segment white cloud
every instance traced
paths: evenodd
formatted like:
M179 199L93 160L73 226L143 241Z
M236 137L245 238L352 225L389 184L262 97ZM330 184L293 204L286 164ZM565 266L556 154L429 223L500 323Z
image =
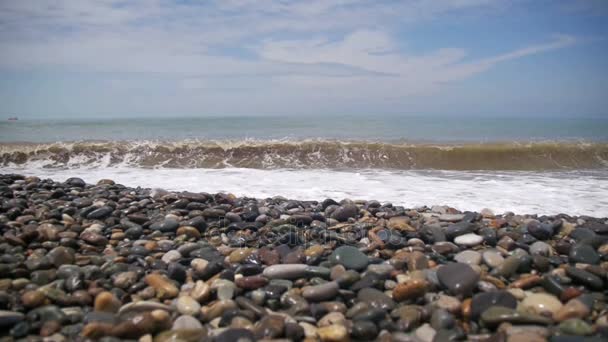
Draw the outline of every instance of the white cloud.
M449 83L468 78L503 62L568 46L576 42L572 36L558 36L547 42L529 46L479 60L464 60L468 55L464 49L439 47L424 54L405 51L393 32L397 28L460 13L469 13L475 10L500 10L507 3L488 0L410 0L406 1L348 0L272 1L235 0L177 3L167 0L49 0L45 1L0 1L0 69L41 69L124 73L169 74L178 79L177 86L184 90L211 89L225 90L249 88L256 90L256 101L277 98L314 98L331 96L336 99L360 99L364 97L376 100L429 93ZM127 89L137 89L130 80ZM124 84L116 80L115 87Z

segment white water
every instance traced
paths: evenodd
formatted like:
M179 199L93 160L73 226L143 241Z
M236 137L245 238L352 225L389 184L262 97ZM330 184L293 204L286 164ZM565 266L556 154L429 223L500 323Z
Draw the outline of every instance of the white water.
M229 192L239 196L249 196L261 198L280 195L291 199L320 200L327 198L373 199L409 207L439 205L448 205L461 210L480 210L487 207L499 214L509 210L519 214L551 214L564 213L572 215L587 215L599 217L608 217L608 176L606 171L584 172L487 172L363 170L358 172L319 170L267 170L231 168L225 169L154 169L124 168L54 169L34 168L30 166L26 168L0 168L1 173L18 173L63 181L69 177L81 177L88 183L96 183L99 179L108 178L125 185L133 187L162 188L167 190L205 192Z

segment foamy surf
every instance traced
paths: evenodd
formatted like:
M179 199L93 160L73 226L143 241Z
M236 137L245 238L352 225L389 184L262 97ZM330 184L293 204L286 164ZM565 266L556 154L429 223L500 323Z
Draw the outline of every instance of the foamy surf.
M586 215L598 217L608 217L608 173L604 171L520 172L407 171L375 170L343 171L331 170L284 169L268 170L237 168L215 169L173 169L169 168L147 169L126 167L61 169L10 167L4 167L2 173L17 173L61 180L76 176L90 183L94 183L105 177L126 185L179 191L216 192L229 192L237 195L261 198L280 196L303 200L318 200L324 198L377 199L412 208L425 205L447 205L463 210L479 210L488 206L497 213L511 211L520 214L550 214L565 213L571 215Z

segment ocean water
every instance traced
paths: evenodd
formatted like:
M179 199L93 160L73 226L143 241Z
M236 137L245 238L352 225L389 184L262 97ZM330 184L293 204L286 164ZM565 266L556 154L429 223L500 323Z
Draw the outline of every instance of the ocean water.
M409 207L447 205L463 210L479 210L487 207L498 213L509 211L524 214L566 214L608 217L608 119L516 119L373 117L332 116L324 117L199 118L84 120L25 120L0 122L0 173L19 173L60 180L78 176L91 183L106 177L129 186L212 192L224 191L240 195L259 197L281 196L306 200L320 200L327 198L375 199Z

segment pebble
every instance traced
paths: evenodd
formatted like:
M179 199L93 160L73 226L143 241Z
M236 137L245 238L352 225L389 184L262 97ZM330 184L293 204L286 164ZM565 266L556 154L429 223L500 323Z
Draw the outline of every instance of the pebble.
M369 258L358 249L354 247L350 246L341 246L336 249L329 257L329 261L334 264L339 264L343 266L348 269L361 270L365 269L369 262Z
M302 292L302 296L306 299L310 301L316 302L325 300L329 300L335 297L338 293L339 287L337 282L333 281L322 284L313 286L305 287Z
M176 297L179 292L178 288L168 279L164 276L159 274L150 274L145 277L145 283L154 288L156 292L156 296L160 299L168 299Z
M454 260L459 263L463 263L471 265L479 265L481 261L482 257L482 255L478 252L470 250L466 250L461 252L460 252L454 256Z
M479 235L472 233L467 233L469 234L465 234L457 236L454 240L455 243L462 246L466 246L470 247L480 245L483 241L483 237Z
M535 293L527 296L521 303L521 309L531 313L539 314L551 317L558 311L562 308L562 304L560 300L554 296L549 294L543 293Z
M475 287L479 278L479 274L474 271L469 265L462 263L451 263L438 268L437 275L439 282L453 294L458 295L465 295L470 294Z
M80 340L153 342L158 341L346 341L563 341L602 340L608 330L605 292L608 221L588 217L505 214L462 212L446 206L411 208L375 201L299 201L277 197L257 199L226 194L175 192L126 187L108 180L92 186L76 180L72 183L0 174L0 310L0 328L12 341L63 341Z
M177 311L183 315L196 315L200 310L201 306L196 300L189 296L179 296L176 301L176 305Z

